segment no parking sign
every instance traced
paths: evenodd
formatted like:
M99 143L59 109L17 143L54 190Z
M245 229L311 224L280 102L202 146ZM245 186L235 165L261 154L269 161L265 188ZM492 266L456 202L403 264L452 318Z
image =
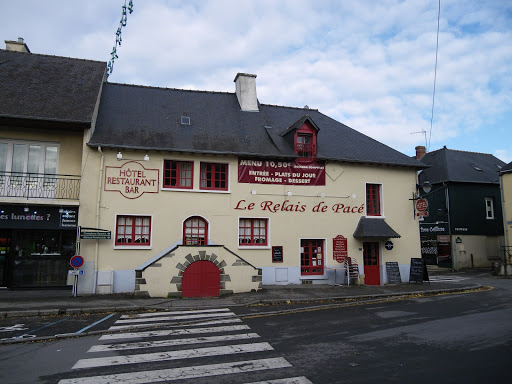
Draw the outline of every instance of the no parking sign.
M83 265L84 261L83 257L82 257L79 255L74 255L70 260L70 265L74 268L79 268Z

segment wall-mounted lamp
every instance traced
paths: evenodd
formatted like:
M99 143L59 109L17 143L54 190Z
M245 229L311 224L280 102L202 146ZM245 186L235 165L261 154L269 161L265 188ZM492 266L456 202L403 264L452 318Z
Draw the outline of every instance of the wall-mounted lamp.
M24 212L29 212L29 207L27 206L25 207L24 208Z
M432 187L431 183L427 180L422 184L422 188L425 193L429 193L431 191Z
M286 196L292 196L293 195L291 191L287 191L286 194Z
M323 192L319 194L318 197L325 198L325 196L326 196L324 192Z
M144 159L144 161L149 161L149 155L147 154L145 154Z
M123 157L121 152L119 151L116 156L117 158L117 160L122 160L122 156Z
M258 194L257 193L256 190L251 190L251 194L254 195Z

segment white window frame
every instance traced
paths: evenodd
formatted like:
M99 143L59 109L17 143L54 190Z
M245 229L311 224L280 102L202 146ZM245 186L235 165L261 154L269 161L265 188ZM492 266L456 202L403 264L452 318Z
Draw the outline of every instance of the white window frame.
M382 183L378 182L365 182L364 191L364 198L365 208L364 212L366 218L381 218L379 219L385 218L384 209L384 186ZM379 197L380 211L380 215L368 215L367 212L367 185L370 185L379 185Z
M492 198L486 197L485 199L486 215L486 219L493 220L491 219L495 219L494 204L494 199Z

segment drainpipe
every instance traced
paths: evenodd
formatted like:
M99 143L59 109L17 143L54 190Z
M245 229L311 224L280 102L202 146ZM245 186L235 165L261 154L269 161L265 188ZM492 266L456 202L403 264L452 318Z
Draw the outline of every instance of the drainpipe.
M100 228L100 207L102 184L103 177L104 155L101 148L102 147L98 147L98 151L100 155L100 162L98 182L98 186L96 208L96 228ZM97 275L98 271L99 249L99 240L96 240L95 249L95 271L93 281L93 287L92 294L96 294L97 288Z

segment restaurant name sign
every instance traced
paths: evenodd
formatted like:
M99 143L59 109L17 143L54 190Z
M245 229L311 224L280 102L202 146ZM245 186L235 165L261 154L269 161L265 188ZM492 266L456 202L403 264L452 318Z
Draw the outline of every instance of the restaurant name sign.
M252 160L248 159L239 159L238 170L238 182L243 183L266 184L293 185L304 185L321 186L325 185L325 164L317 162L299 163L295 161L290 162L282 161Z
M105 191L119 191L125 198L134 199L139 197L145 193L158 193L159 169L147 169L140 163L134 161L130 161L123 164L119 167L105 166Z

